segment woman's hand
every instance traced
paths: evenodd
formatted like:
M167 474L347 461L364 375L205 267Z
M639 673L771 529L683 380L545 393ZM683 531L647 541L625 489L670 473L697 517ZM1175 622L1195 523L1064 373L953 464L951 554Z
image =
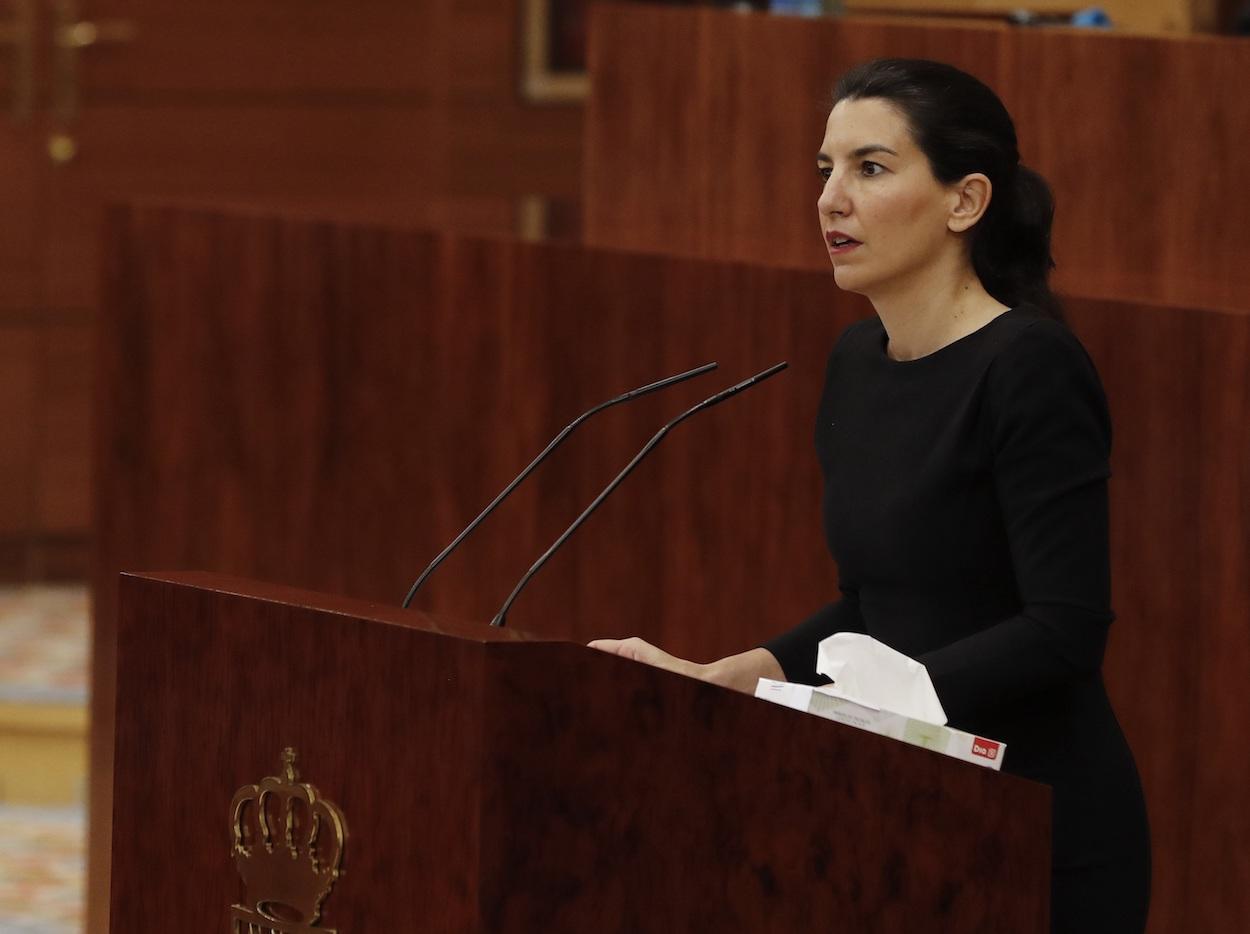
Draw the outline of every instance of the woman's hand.
M753 694L759 677L764 677L776 680L784 680L784 673L773 655L765 648L757 648L707 664L700 664L676 657L637 637L622 640L601 639L590 642L589 647L604 651L670 671L747 693Z
M676 657L636 636L622 640L610 639L601 639L590 642L589 647L627 658L690 677L706 680L706 671L710 666L696 663Z

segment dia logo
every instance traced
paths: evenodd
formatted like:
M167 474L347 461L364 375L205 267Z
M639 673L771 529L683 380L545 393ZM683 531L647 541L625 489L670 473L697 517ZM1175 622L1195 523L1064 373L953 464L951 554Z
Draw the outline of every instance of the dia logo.
M999 751L1000 743L983 739L979 737L975 737L972 746L972 753L979 756L992 760L996 759Z

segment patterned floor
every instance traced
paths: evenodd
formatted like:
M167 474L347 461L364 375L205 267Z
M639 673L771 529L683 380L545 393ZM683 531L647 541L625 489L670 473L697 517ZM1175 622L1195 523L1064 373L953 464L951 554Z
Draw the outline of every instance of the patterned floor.
M87 593L82 586L0 587L0 699L21 701L86 702L88 682L87 665L89 632Z
M83 930L84 846L85 823L82 809L47 809L0 803L0 934L67 934ZM87 703L88 603L85 588L78 586L0 587L0 700L17 703Z
M51 810L0 805L0 932L7 934L57 934L81 931L83 922L82 896L84 877L84 822L82 809Z

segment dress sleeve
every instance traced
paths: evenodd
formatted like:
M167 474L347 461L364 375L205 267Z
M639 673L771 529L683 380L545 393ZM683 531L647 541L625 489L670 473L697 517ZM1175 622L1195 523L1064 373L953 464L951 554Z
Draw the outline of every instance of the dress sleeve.
M816 685L829 683L829 679L816 672L817 645L821 640L838 632L866 632L856 591L843 588L841 600L828 604L794 628L764 643L762 647L774 655L784 672L788 682Z
M995 487L1009 543L1021 608L1018 614L918 658L926 666L949 718L953 721L1099 671L1111 620L1107 486L1111 432L1106 400L1094 366L1076 338L1059 323L1039 319L999 354L988 372L982 427L991 454Z

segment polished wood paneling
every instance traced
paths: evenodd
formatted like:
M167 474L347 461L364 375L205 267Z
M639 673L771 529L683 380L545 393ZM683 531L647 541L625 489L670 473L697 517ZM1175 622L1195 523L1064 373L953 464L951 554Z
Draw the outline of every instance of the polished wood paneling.
M41 219L40 209L45 179L39 148L29 139L28 124L15 123L6 112L0 111L0 164L6 177L23 180L21 185L0 183L0 283L0 317L11 320L15 316L26 315L37 304L40 284L38 236L33 236L40 228Z
M452 114L433 107L397 106L387 102L330 108L311 103L273 108L225 104L190 107L176 103L141 107L98 105L81 127L79 166L60 177L51 192L46 266L62 272L47 281L47 301L55 307L92 308L98 298L99 228L103 198L120 192L138 198L194 200L206 204L262 207L287 212L402 221L456 231L506 235L516 230L517 201L528 193L575 200L580 173L568 150L580 131L575 110L534 117L512 108L465 105Z
M254 100L263 95L333 98L351 94L430 95L443 84L446 64L438 37L446 32L453 5L441 2L375 3L360 7L331 0L269 0L260 4L246 0L216 0L210 12L191 0L80 0L80 12L102 24L128 23L134 28L133 40L104 42L80 51L83 84L93 96L108 99L119 95L134 96L171 95L185 102L202 95L214 99L233 94Z
M883 934L1004 929L1029 934L1048 931L1050 793L1042 786L578 646L361 603L205 575L124 578L120 598L116 820L112 928L137 934L168 930L168 917L214 918L238 897L238 879L221 841L235 789L275 772L281 748L296 747L302 776L342 808L349 831L341 878L326 901L322 924L334 929L529 932L794 932L816 917L836 918L843 929Z
M616 606L617 626L643 626L660 611L666 570L611 530L617 525L645 541L692 533L677 501L712 464L738 431L752 431L759 464L736 477L750 509L784 463L803 463L809 490L818 484L805 433L778 432L768 416L779 403L804 412L840 318L802 314L827 288L822 276L794 277L784 271L688 264L509 242L447 239L370 227L188 214L151 208L117 212L108 233L109 337L102 343L100 535L104 589L116 567L163 560L258 575L376 598L398 598L416 572L564 422L596 400L716 357L724 372L615 411L588 426L431 585L424 598L433 609L489 618L513 580L668 414L786 355L799 376L775 381L681 429L639 473L673 498L643 509L624 496L610 502L518 606L586 608L572 635L591 637L607 622L598 606L607 596ZM722 622L730 609L761 619L769 603L724 602L714 580L697 591L705 613L680 625L686 650L727 651L739 637ZM711 301L719 304L719 327L666 313ZM810 520L790 551L811 554L821 537ZM195 374L169 399L153 394L176 374ZM165 479L143 474L115 466L150 463ZM450 475L433 468L449 451L459 466ZM757 317L755 294L768 295L770 316ZM319 544L307 551L290 551L297 541ZM725 534L749 517L728 517ZM822 577L817 546L812 576Z
M49 328L37 340L49 370L37 376L56 398L37 395L13 417L39 438L25 485L0 489L0 515L31 508L33 518L18 537L6 539L0 575L20 578L81 568L88 537L87 399L58 375L57 360L76 355L89 332L59 329L64 321L91 323L99 294L99 234L103 204L109 197L159 198L385 220L504 235L521 229L524 203L553 203L564 230L578 230L581 107L528 106L519 98L519 13L517 0L397 0L358 8L332 0L268 0L260 4L229 0L211 5L151 0L81 0L76 4L43 4L36 21L36 110L26 122L0 120L0 326L21 322ZM77 50L73 75L52 52L57 16L99 24L99 41ZM71 135L77 150L71 161L53 164L47 151L53 132ZM76 88L76 112L66 115L56 105ZM10 5L0 0L0 17L6 22ZM9 90L6 64L0 91Z
M1202 856L1190 846L1199 776L1208 772L1196 742L1197 695L1206 660L1199 633L1202 596L1199 543L1203 535L1200 515L1203 475L1215 465L1201 459L1203 429L1200 400L1204 377L1198 352L1201 330L1219 330L1223 317L1209 314L1192 320L1173 309L1138 307L1136 327L1123 327L1124 312L1120 305L1090 302L1079 307L1080 331L1107 385L1113 420L1112 549L1115 622L1104 667L1121 722L1129 737L1147 790L1155 866L1150 931L1185 931L1196 899L1188 869L1196 860L1216 869L1212 850ZM1225 369L1219 382L1236 384ZM1244 361L1231 372L1246 372Z
M433 577L416 605L465 618L486 620L516 578L663 420L722 386L784 357L790 372L676 430L522 595L511 616L512 625L574 640L638 633L699 661L746 648L795 622L835 592L819 522L819 474L809 439L826 354L840 328L872 311L859 297L837 292L827 273L494 240L465 239L368 226L224 216L151 207L116 210L107 229L106 327L100 363L98 634L94 670L97 713L106 724L112 696L111 599L115 571L126 567L195 567L226 570L396 603L420 567L574 414L627 387L716 358L721 372L601 416L586 427ZM1072 300L1069 316L1103 374L1114 416L1112 512L1115 624L1106 663L1107 682L1143 772L1154 834L1156 869L1152 932L1187 930L1198 902L1208 930L1236 929L1245 919L1246 866L1240 849L1250 826L1238 801L1250 772L1239 738L1250 726L1240 690L1250 677L1244 627L1250 616L1250 315L1102 300Z
M93 330L87 322L52 321L43 330L45 373L40 392L42 418L38 426L37 462L40 466L34 489L34 509L37 526L46 534L73 536L80 534L83 516L89 516L90 433L89 424Z
M78 163L58 178L50 196L51 235L46 242L49 268L65 271L48 281L49 304L60 307L92 308L98 297L101 204L107 193L125 192L132 196L193 199L212 204L263 204L297 210L333 210L354 205L363 214L375 203L383 216L404 211L423 223L436 220L427 204L443 161L439 150L426 137L439 115L435 109L362 104L355 107L324 107L309 103L275 107L216 105L190 107L176 100L166 106L97 105L79 129L81 152Z
M587 243L637 249L662 249L713 258L768 262L800 268L828 268L816 225L814 161L834 79L854 62L882 55L929 57L949 62L975 74L998 91L1016 120L1024 160L1052 181L1057 201L1054 242L1057 286L1077 296L1250 310L1250 230L1234 220L1250 210L1250 182L1241 164L1242 141L1250 132L1250 110L1228 94L1250 67L1250 46L1235 40L1200 36L1181 40L1125 36L1094 31L902 24L846 19L810 20L703 10L669 10L600 4L591 18L593 92L587 111L584 200Z
M88 573L87 549L82 537L82 517L88 514L89 430L86 420L89 404L92 347L87 326L67 320L50 320L29 312L8 323L0 319L0 580L55 579L83 579Z
M185 199L220 205L249 205L433 225L453 230L508 234L515 230L517 200L532 195L575 201L580 184L581 108L527 106L517 97L518 19L515 0L505 3L459 2L383 3L364 11L322 0L311 11L306 3L226 4L225 8L135 0L99 0L92 13L102 21L134 22L135 42L94 47L83 52L84 107L71 129L79 145L77 158L52 176L47 246L48 302L56 307L92 307L97 299L100 207L110 197Z
M1250 832L1242 797L1250 776L1250 757L1242 741L1250 722L1236 685L1250 676L1246 623L1250 618L1250 380L1250 320L1245 315L1095 302L1072 302L1072 317L1099 367L1110 398L1115 434L1111 488L1115 623L1106 663L1107 678L1147 786L1156 866L1150 931L1235 930L1250 922L1250 865L1243 854Z
M10 101L9 66L12 54L9 47L0 45L0 61L5 83L0 86L4 109L0 114L0 178L11 176L25 179L23 186L0 183L0 580L25 579L33 562L30 544L36 518L31 506L37 468L37 438L40 415L39 387L42 380L40 318L36 310L39 283L39 251L32 233L40 221L38 206L42 182L38 154L21 125L14 122L7 110ZM7 3L0 7L0 33L14 12Z
M171 5L163 0L93 0L82 12L97 21L134 23L135 41L87 48L80 55L81 109L68 130L78 139L78 157L50 172L41 206L47 232L38 235L35 266L48 270L39 281L42 304L92 317L99 299L100 231L103 203L118 196L168 198L214 205L235 205L427 224L453 230L506 234L519 228L519 202L533 196L575 205L580 182L581 108L531 107L519 100L518 0L431 0L372 3L367 9L328 0ZM108 785L94 796L89 926L94 933L106 930ZM24 566L64 568L72 562L73 541L86 545L89 514L81 509L72 534L27 539ZM68 483L56 508L62 525L68 509L92 498L81 469L61 462ZM41 129L33 152L43 153L45 135Z
M301 776L343 810L349 833L341 879L324 906L323 924L336 930L404 928L409 918L423 930L466 930L474 911L478 831L473 804L481 796L476 765L481 753L473 718L481 712L483 634L476 642L404 627L393 611L274 588L230 587L209 578L201 589L136 578L125 580L119 644L116 825L111 908L112 931L158 931L169 917L222 918L242 889L224 841L235 790L277 773L282 748L297 749ZM138 833L138 829L168 826L165 833ZM170 776L152 788L152 774Z
M30 508L34 471L35 427L30 416L35 409L39 373L38 360L38 329L32 325L0 325L0 423L3 427L3 441L0 445L0 536L13 540L24 536L31 527L33 517Z
M1216 0L1104 0L1098 6L1108 14L1116 28L1134 31L1184 33L1199 31L1215 31L1217 19ZM989 17L1004 17L1023 8L1035 13L1052 13L1068 15L1084 7L1076 0L1031 0L1027 7L1016 6L1009 0L846 0L843 7L852 14L898 12L909 14L932 13L947 16L967 14Z
M1204 375L1198 382L1198 414L1202 428L1195 454L1202 463L1197 494L1199 525L1197 588L1201 638L1196 650L1201 662L1194 695L1199 719L1195 726L1194 753L1207 765L1196 775L1193 819L1188 828L1191 859L1187 880L1190 892L1210 885L1219 897L1194 900L1189 924L1212 930L1227 926L1229 918L1243 924L1250 916L1250 821L1228 818L1246 813L1244 792L1250 772L1250 747L1246 745L1247 719L1235 696L1234 684L1243 683L1250 669L1250 640L1246 636L1250 614L1250 380L1220 378L1219 374L1245 373L1250 355L1250 331L1242 320L1224 318L1204 330L1198 342L1199 366ZM1208 838L1209 827L1224 829L1215 841Z

